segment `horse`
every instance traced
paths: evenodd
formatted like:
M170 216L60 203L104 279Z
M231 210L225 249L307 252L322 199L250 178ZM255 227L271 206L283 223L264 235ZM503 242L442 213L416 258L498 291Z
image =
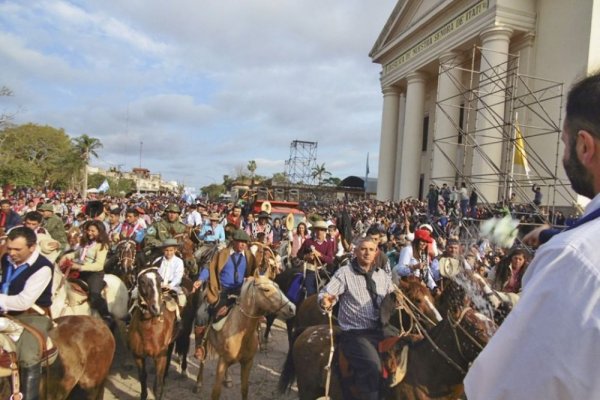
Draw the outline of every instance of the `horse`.
M128 331L128 343L134 357L141 386L140 399L145 400L148 396L145 357L150 357L154 360L156 375L153 391L156 399L161 399L163 395L164 381L177 334L175 330L176 322L176 311L168 309L161 288L162 279L157 268L151 267L140 271L137 277L137 285L139 296L132 314L131 322Z
M72 249L79 245L82 234L82 233L79 227L72 227L67 230L66 234L67 238L67 242L68 246Z
M115 265L117 274L123 281L128 288L132 288L135 283L136 258L137 250L137 243L132 239L126 238L118 242L115 247L115 252L117 264Z
M452 307L447 310L446 318L428 331L417 319L412 320L419 328L424 338L417 340L409 335L392 337L384 342L386 348L382 355L382 363L395 385L383 389L383 399L459 399L462 395L462 381L470 364L489 340L495 329L495 324L469 307ZM300 400L314 399L322 396L325 391L324 382L325 367L328 361L330 344L330 329L326 325L308 327L296 339L287 357L279 383L279 391L284 392L288 391L296 375ZM331 399L343 399L341 383L338 373L332 373L329 394ZM398 368L402 363L402 354L407 345L406 369ZM340 332L339 328L334 328L333 333L336 342ZM395 379L405 371L404 379L398 383ZM306 364L314 367L305 368Z
M258 344L257 328L261 317L268 313L276 313L282 318L291 318L295 313L295 307L281 291L277 285L266 276L259 275L247 279L242 286L241 293L226 319L217 331L214 324L209 328L208 335L209 352L218 354L219 358L215 380L210 397L214 400L220 397L222 383L229 366L235 363L241 363L241 396L244 400L248 398L248 382L254 356L257 350ZM203 383L203 371L204 363L200 362L195 391L199 390Z
M172 237L177 240L179 244L179 250L182 258L184 262L185 269L187 276L191 279L195 279L197 275L199 265L196 260L195 254L196 248L196 243L192 240L193 231L191 227L188 227L184 233L178 234Z
M58 350L58 358L40 374L42 379L40 391L41 398L48 400L64 400L68 398L87 399L101 399L104 394L104 386L113 360L115 349L115 341L110 331L104 322L97 318L79 315L60 317L55 320L55 327L49 331L49 336ZM11 398L11 385L8 378L3 378L0 384L0 398L4 399Z

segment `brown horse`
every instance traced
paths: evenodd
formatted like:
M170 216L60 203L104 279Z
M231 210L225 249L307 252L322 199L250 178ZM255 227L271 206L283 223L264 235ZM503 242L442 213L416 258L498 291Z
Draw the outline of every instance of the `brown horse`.
M109 329L102 320L94 317L81 315L60 317L55 320L56 326L49 332L49 336L57 347L59 352L58 358L47 370L42 372L41 399L52 400L63 400L69 398L94 400L103 398L105 382L110 370L115 350L115 341ZM6 378L1 381L0 398L5 399L10 398L10 381Z
M382 398L418 400L433 399L458 399L462 394L462 381L470 364L489 340L495 329L493 322L483 317L470 308L451 307L447 309L446 318L428 331L415 319L414 324L420 325L424 338L416 343L397 337L393 339L389 349L382 356L382 361L389 374L393 376L396 372L403 346L409 346L405 379L392 388L384 388ZM297 337L290 352L280 379L279 391L287 391L296 375L300 400L315 399L324 394L324 372L329 352L329 327L322 325L308 328ZM329 393L332 399L343 399L338 373L332 373ZM336 341L340 331L338 327L334 331L334 341ZM451 293L454 288L445 288Z
M214 400L219 398L224 377L229 366L235 363L241 363L241 397L245 400L248 396L248 384L250 372L258 344L257 328L261 317L268 313L276 313L283 319L292 317L295 312L295 306L288 300L275 283L265 276L257 276L246 280L242 287L240 296L219 331L216 331L214 325L210 327L208 334L208 342L212 353L216 352L219 357L215 381L210 398ZM196 391L202 386L203 363L201 362L197 378Z
M137 277L137 284L139 295L132 317L128 332L128 342L134 357L138 372L141 388L141 400L147 399L147 376L145 364L145 357L151 357L155 362L156 377L153 389L156 399L161 399L163 394L164 381L176 334L175 329L176 313L166 308L166 302L163 296L161 288L162 280L157 268L152 267L142 270Z
M117 274L123 281L128 288L134 287L135 283L136 254L137 254L136 248L137 244L133 239L123 239L116 244L115 252L117 259Z
M188 227L184 233L178 234L173 237L178 241L179 245L179 250L181 254L181 258L183 259L186 273L190 279L195 279L197 275L198 271L198 265L195 256L196 247L196 243L192 239L193 231L191 227Z

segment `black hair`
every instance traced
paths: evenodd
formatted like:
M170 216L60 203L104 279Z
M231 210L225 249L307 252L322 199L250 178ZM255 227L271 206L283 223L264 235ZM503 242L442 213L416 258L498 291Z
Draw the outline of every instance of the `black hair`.
M600 139L600 72L598 72L581 80L574 85L569 92L567 99L565 126L570 139L575 137L575 134L580 130L585 130L591 133L595 138Z
M16 239L22 237L26 240L27 246L30 247L37 243L37 236L35 232L31 229L27 227L22 226L18 226L10 230L7 237L11 241Z
M36 211L30 211L25 214L23 220L28 221L34 221L40 223L43 221L43 216L40 212Z

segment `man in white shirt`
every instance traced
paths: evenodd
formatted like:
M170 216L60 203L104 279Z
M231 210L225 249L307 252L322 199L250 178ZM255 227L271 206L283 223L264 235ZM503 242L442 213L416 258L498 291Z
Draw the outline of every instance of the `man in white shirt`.
M520 300L474 363L465 379L465 391L469 400L530 399L600 399L600 381L597 377L600 360L599 344L600 332L600 253L597 248L600 235L600 138L600 73L580 81L572 88L567 98L566 115L562 136L564 144L563 166L575 192L591 199L584 214L573 227L553 237L539 248L522 281L523 287Z
M189 212L186 219L186 225L193 227L201 227L203 224L202 215L198 212L196 204L191 204L189 207Z
M185 271L184 267L184 263L182 259L175 254L179 245L176 239L168 239L163 242L161 247L164 254L153 262L153 265L158 267L158 272L162 279L162 289L171 293L177 298L177 302L180 307L185 306L186 298L181 287L181 282Z

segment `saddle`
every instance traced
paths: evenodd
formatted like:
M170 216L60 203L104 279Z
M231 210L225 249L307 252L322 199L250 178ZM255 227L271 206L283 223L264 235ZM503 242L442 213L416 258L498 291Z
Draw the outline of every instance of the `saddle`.
M378 350L382 363L381 377L388 387L393 387L399 384L406 377L409 345L406 341L399 352L395 349L397 342L402 338L398 336L393 336L384 339L378 343ZM353 386L354 378L354 372L351 367L349 361L339 345L335 351L334 359L335 361L335 367L344 385L346 385L353 394L358 397L358 390Z
M89 288L86 282L80 279L68 278L66 284L69 285L69 289L71 289L67 291L67 301L70 306L76 306L80 305L84 303L88 300L89 294ZM102 297L106 298L106 293L107 285L106 281L103 281Z
M50 338L47 337L45 343L42 333L30 325L21 322L12 318L0 317L0 377L5 377L14 376L15 368L18 369L18 364L19 354L17 354L17 349L16 344L24 330L29 331L37 340L41 350L40 359L43 366L53 365L58 355L58 350Z

